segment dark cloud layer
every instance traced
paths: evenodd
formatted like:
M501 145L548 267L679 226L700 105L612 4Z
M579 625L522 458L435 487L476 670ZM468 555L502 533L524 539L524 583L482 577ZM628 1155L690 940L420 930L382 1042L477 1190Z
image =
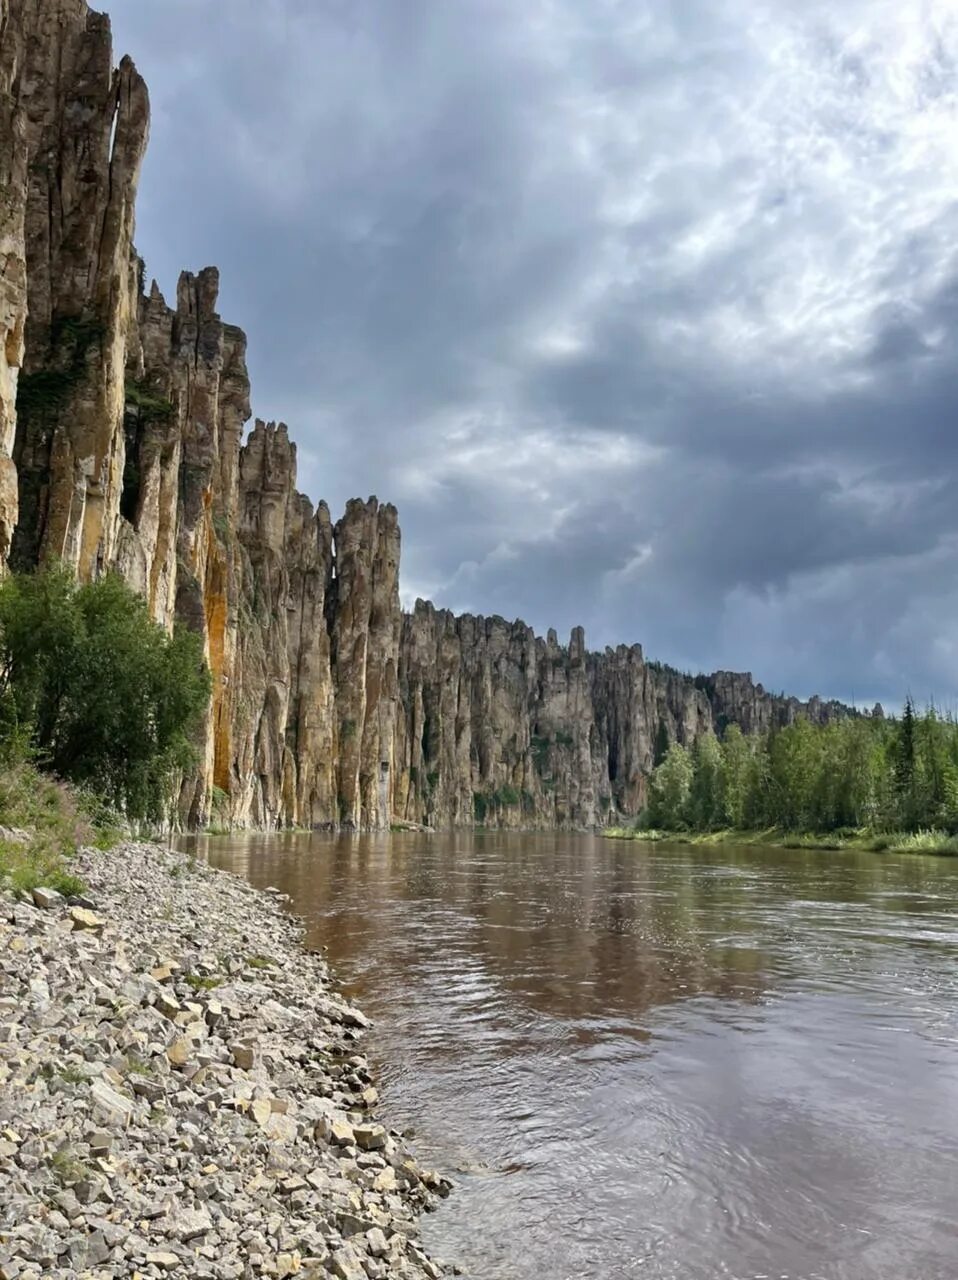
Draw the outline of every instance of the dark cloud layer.
M958 686L958 422L958 22L951 1L711 0L701 5L598 0L266 0L113 0L116 40L148 76L154 104L153 139L141 190L138 244L168 291L180 267L216 262L223 271L222 312L250 332L255 411L288 420L300 445L301 487L339 507L351 494L376 492L401 506L406 595L565 629L582 622L593 645L641 639L648 652L684 668L747 667L772 687L898 703L906 690L950 702Z

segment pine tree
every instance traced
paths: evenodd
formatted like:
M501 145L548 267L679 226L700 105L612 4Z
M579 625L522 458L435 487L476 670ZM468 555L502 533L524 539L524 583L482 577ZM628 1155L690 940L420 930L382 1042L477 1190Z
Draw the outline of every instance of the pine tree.
M894 746L893 769L898 825L904 830L913 830L917 823L916 768L916 730L914 706L910 695L906 701Z
M664 760L668 752L670 745L670 740L668 728L665 719L660 719L658 723L653 751L653 768L657 768Z

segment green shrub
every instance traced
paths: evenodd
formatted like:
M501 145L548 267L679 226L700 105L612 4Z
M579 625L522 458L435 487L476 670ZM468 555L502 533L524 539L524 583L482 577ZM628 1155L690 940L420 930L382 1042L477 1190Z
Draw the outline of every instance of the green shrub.
M41 886L54 889L67 896L83 893L84 882L70 870L69 859L79 845L90 841L95 831L69 787L41 773L28 762L22 761L0 768L0 826L24 833L24 838L0 839L0 879L15 893L24 895Z
M504 807L513 807L519 805L521 801L521 796L519 790L512 785L506 784L494 791L492 797L494 803L499 806Z
M212 523L214 531L218 540L222 546L227 547L232 543L232 532L228 518L224 512L215 512L212 517Z
M210 977L187 974L183 980L195 991L198 992L213 990L221 984L224 979L217 977Z
M942 830L926 829L921 829L916 832L903 836L896 837L889 846L892 852L958 852L958 837L950 836L948 832Z
M31 839L25 842L13 841L0 841L0 881L17 896L26 896L35 888L43 887L55 890L68 898L83 893L86 886L82 879L69 871L62 854L57 853L45 842Z
M150 619L145 602L114 575L80 587L66 569L57 567L30 574L12 575L0 583L0 738L27 734L36 759L44 768L98 795L132 818L161 818L175 777L195 759L190 739L206 707L211 687L198 636L178 628L172 637Z
M174 406L168 397L155 391L147 381L127 381L125 388L126 412L135 414L143 421L158 421L168 418L173 414Z
M551 738L546 735L532 735L530 742L530 748L532 753L534 766L536 770L540 775L544 773L548 763Z
M97 322L74 316L56 318L50 326L49 337L49 353L44 367L21 375L18 382L16 406L18 417L25 421L32 419L44 420L54 418L68 406L74 390L86 376L88 356L99 343L103 335L102 326Z

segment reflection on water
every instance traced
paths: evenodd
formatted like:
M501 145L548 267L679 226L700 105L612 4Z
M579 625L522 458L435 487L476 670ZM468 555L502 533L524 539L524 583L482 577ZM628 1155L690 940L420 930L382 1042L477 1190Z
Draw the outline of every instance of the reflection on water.
M212 862L290 893L315 946L326 945L343 985L378 1022L369 1047L381 1061L384 1100L391 1124L417 1129L419 1152L455 1176L458 1191L423 1227L432 1252L459 1260L477 1280L649 1277L653 1280L780 1280L954 1280L958 1262L958 863L915 857L631 845L585 836L477 833L432 836L216 838L204 845Z

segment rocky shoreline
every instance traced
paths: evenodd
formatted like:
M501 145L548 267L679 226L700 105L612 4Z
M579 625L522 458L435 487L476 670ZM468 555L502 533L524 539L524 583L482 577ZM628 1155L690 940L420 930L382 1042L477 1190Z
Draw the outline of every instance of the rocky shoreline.
M145 1280L163 1276L207 1280L334 1276L341 1280L436 1279L448 1271L419 1247L417 1217L449 1191L448 1181L419 1167L401 1139L375 1118L377 1095L359 1043L369 1021L335 992L324 960L302 950L302 931L278 893L261 893L236 877L152 844L125 844L109 853L83 849L72 866L88 885L88 897L78 902L39 889L30 903L0 892L0 1280Z

